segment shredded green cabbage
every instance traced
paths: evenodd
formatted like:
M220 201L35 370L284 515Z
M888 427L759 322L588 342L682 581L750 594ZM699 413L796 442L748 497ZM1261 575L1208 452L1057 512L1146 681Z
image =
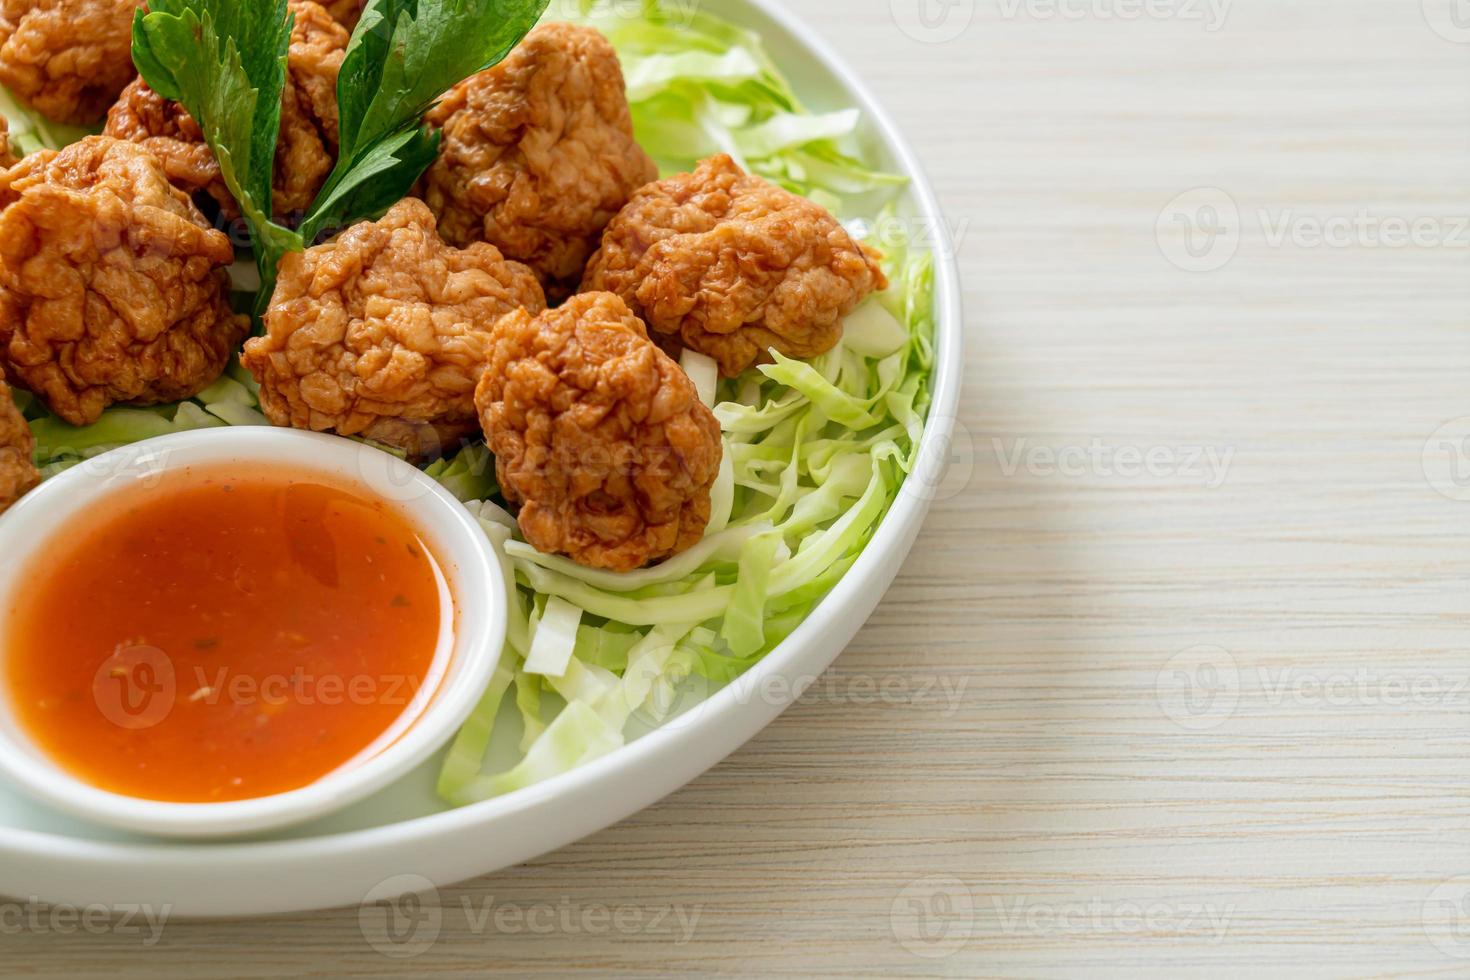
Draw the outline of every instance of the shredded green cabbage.
M711 365L693 357L685 363L722 426L726 451L712 495L712 518L701 544L655 567L625 575L587 568L529 547L499 498L493 456L478 442L425 470L466 504L499 553L507 582L509 622L503 661L483 699L446 754L437 789L450 804L463 805L512 792L608 754L687 704L732 682L789 636L851 568L914 467L930 396L933 258L886 234L880 245L892 287L852 314L843 345L809 363L780 357L736 380L717 381ZM753 33L706 12L645 0L641 16L629 17L626 6L563 0L550 15L580 17L608 34L624 62L638 137L666 173L685 169L709 153L729 152L751 169L850 218L880 218L887 199L904 180L864 164L856 138L861 118L855 110L809 114ZM33 403L24 406L38 440L37 461L50 475L115 446L202 425L262 424L254 380L236 364L223 379L192 400L164 408L112 408L92 427L67 427Z
M520 761L498 776L479 772L492 748L487 733L503 713L504 692L492 688L445 764L439 789L449 803L464 804L498 796L606 754L625 743L637 727L660 723L686 702L677 693L688 681L703 696L733 681L788 637L855 562L913 467L928 405L932 346L933 257L885 239L891 290L853 313L849 340L811 364L784 358L717 386L715 412L725 435L724 461L712 495L712 518L702 543L657 567L625 575L584 568L528 546L503 510L483 521L516 574L516 607L528 610L530 635L507 643L522 732ZM904 181L864 164L852 144L861 119L856 111L808 114L753 33L707 13L646 1L642 16L576 0L585 19L609 35L624 62L638 137L666 172L682 171L710 153L729 152L750 169L847 216L877 216L885 195ZM554 679L525 671L527 644L537 645L541 610L554 604L580 612L566 670ZM562 613L552 648L564 656L570 639ZM691 358L686 368L707 387L706 366Z
M668 174L685 170L712 154L726 152L747 168L827 206L845 198L890 190L904 185L904 178L866 166L851 144L860 127L860 114L851 108L822 114L808 112L755 33L687 3L644 1L641 16L629 16L627 3L564 0L552 4L551 16L580 19L608 35L623 61L635 125L641 143Z

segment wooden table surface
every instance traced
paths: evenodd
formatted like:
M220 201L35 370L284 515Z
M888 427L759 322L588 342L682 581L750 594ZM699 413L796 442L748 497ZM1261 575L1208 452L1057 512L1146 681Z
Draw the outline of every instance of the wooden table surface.
M247 922L169 923L154 946L133 935L45 935L0 925L0 971L12 975L184 976L686 974L890 976L1470 975L1470 326L1470 11L1463 0L987 0L891 0L787 0L867 76L925 158L957 238L966 289L968 357L962 458L895 588L853 645L802 702L732 758L651 810L555 855L442 892L438 940L409 961L380 954L355 910Z

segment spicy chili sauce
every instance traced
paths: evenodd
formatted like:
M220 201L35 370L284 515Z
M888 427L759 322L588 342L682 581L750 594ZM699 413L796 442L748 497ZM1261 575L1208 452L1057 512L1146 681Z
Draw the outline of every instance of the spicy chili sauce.
M355 758L391 729L426 681L438 646L443 595L436 565L422 538L393 507L303 473L195 471L164 478L157 488L123 492L102 502L96 515L67 526L9 603L3 675L17 718L34 742L58 764L93 786L134 797L173 802L218 802L257 798L306 786Z

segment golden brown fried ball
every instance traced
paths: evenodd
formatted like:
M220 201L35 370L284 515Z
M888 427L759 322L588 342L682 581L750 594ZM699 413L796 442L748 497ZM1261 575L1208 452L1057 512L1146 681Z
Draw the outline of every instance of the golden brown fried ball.
M39 482L40 477L33 464L34 441L31 430L13 400L3 372L0 370L0 514Z
M262 408L273 424L362 436L403 449L416 457L432 457L477 428L473 391L484 369L492 328L503 314L522 307L538 312L545 308L544 295L532 272L483 242L462 251L446 245L437 234L432 214L420 200L401 200L381 221L354 225L334 241L285 257L265 323L266 333L247 342L243 362L259 382Z
M518 520L526 539L542 553L564 554L584 566L628 571L682 552L700 540L711 516L711 491L723 453L718 423L680 367L649 340L644 325L617 296L605 292L579 295L561 307L534 317L522 310L504 317L496 327L488 365L475 396L487 441L496 458L498 478L509 502L521 504Z
M143 5L143 0L0 0L0 81L42 114L67 123L89 124L98 121L135 74L131 53L131 26L135 10Z
M226 235L210 228L185 194L171 186L156 159L134 144L95 135L58 151L38 151L0 175L0 363L15 383L37 394L56 415L77 426L93 422L112 403L155 404L191 397L216 380L248 329L248 319L230 312L228 267L234 254Z
M842 336L842 319L872 292L888 288L875 251L858 243L826 209L746 172L722 154L703 162L693 173L676 176L641 189L608 227L599 252L591 259L582 289L617 292L647 323L652 332L716 359L724 376L733 377L766 358L769 347L791 357L810 358L832 349Z
M497 245L508 257L531 265L551 292L573 292L604 228L636 189L657 178L657 168L634 139L622 72L614 49L604 36L591 28L553 22L536 28L502 63L457 85L426 118L443 132L440 155L424 177L423 196L440 221L441 235L458 246L481 240Z
M300 215L310 206L334 165L338 144L338 113L335 88L350 34L313 0L291 0L290 7L295 16L288 54L288 69L274 169L272 209L285 220ZM131 82L109 112L104 134L140 143L160 159L174 184L190 192L204 191L216 200L227 216L238 216L238 208L221 177L217 163L197 122L182 106L155 93L140 77Z

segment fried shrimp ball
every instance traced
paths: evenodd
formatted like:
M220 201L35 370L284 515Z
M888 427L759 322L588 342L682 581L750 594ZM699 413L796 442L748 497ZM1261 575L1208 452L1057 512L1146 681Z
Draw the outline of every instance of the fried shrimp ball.
M875 251L857 242L827 210L744 171L727 155L704 161L693 173L676 176L641 189L610 225L583 281L583 291L607 290L619 294L648 324L653 333L716 359L724 376L733 377L766 358L769 347L791 357L810 358L830 350L841 338L843 318L871 293L888 288Z
M526 539L542 553L562 554L587 567L626 571L678 554L700 541L711 515L711 492L722 454L719 424L681 368L649 340L644 325L615 294L596 293L577 296L561 307L534 317L522 310L504 317L496 327L487 368L475 394L483 428L496 461L499 481L509 501L521 505L518 520Z
M294 16L273 181L273 211L283 219L299 215L310 206L334 165L338 144L337 79L350 34L313 0L289 0ZM109 112L104 134L140 143L161 160L174 185L191 192L204 191L217 201L226 215L238 216L238 207L221 177L217 163L197 122L182 106L157 94L140 78L132 80Z
M356 224L335 240L285 257L265 323L266 333L246 343L243 362L259 382L262 408L273 424L362 436L403 449L416 457L432 457L477 427L474 392L484 368L493 326L503 314L522 307L538 313L546 307L542 290L529 268L506 260L493 246L481 243L464 250L446 246L437 234L432 214L420 200L403 200L377 222Z
M40 482L39 474L33 464L34 441L30 428L14 402L9 388L5 381L4 373L0 370L0 514Z
M638 188L658 177L655 165L634 139L622 70L612 45L596 30L564 23L549 23L534 29L502 63L458 84L425 119L443 131L440 155L424 177L422 195L439 219L441 235L452 244L489 241L509 257L532 266L552 293L573 293L604 228Z
M58 151L38 151L0 175L0 363L14 382L38 395L57 416L74 425L90 424L112 403L155 404L189 398L216 380L248 330L248 318L233 315L229 303L231 247L226 235L210 228L185 194L171 186L155 158L134 144L95 135Z
M71 123L88 124L98 121L135 74L131 53L131 27L134 11L143 5L143 0L0 0L0 81L46 117Z

